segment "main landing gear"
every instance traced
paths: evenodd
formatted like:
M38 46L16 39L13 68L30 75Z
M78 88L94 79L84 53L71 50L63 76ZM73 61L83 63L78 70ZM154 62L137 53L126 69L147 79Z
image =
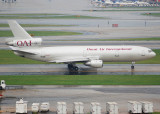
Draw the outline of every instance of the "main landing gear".
M132 62L131 69L132 70L134 70L135 67L134 66L135 62Z
M72 63L68 64L68 68L70 72L78 72L79 68L74 64L70 64Z

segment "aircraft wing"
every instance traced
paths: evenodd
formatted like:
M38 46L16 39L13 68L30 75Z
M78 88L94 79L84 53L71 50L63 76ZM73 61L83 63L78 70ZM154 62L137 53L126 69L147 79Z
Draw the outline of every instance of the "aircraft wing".
M38 53L26 51L27 50L14 50L12 51L25 54L35 55L39 54Z
M63 63L69 63L80 62L84 62L92 60L96 60L100 58L99 57L95 57L91 56L93 57L69 57L61 58L57 58L52 61L48 61L50 62Z

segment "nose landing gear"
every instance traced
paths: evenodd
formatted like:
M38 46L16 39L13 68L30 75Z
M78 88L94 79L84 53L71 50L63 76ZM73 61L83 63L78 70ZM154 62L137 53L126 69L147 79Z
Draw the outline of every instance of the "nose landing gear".
M135 62L132 62L131 69L132 70L134 70L135 67L134 66Z

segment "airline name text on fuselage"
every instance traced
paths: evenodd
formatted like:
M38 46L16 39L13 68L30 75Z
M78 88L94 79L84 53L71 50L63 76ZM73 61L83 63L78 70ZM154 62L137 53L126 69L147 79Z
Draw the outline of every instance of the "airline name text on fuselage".
M88 48L85 50L90 51L105 51L118 50L132 50L132 48Z

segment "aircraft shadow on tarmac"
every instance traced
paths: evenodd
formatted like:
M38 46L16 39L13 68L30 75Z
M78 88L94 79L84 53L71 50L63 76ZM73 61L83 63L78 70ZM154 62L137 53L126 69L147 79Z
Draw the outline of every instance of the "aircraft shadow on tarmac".
M65 70L64 75L97 75L98 71L96 68L79 68L79 71L77 72L68 71L68 69L66 69L66 72Z
M99 69L86 67L81 67L80 66L79 71L70 71L66 68L59 68L55 70L51 71L53 70L41 71L41 70L38 72L30 71L32 72L1 72L0 76L1 75L131 75L144 74L145 76L145 73L141 72L137 72L133 70L132 70L128 72L122 72L116 71L118 72L110 71L104 71Z
M125 75L123 74L128 75L135 75L135 71L133 70L132 70L129 72L106 72L96 69L98 68L94 68L84 67L85 68L81 67L80 66L79 71L76 72L72 71L74 72L67 70L69 69L64 69L64 72L60 72L64 74L61 75Z

